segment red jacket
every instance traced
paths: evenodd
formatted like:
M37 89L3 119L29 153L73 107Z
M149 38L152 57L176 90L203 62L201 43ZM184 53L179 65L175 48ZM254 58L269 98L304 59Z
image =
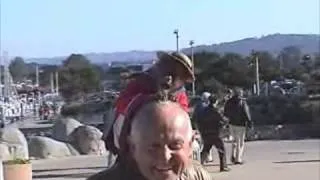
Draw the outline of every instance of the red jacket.
M134 97L138 94L147 94L154 93L155 89L154 88L154 84L152 84L154 81L150 76L143 74L130 82L126 88L120 94L120 95L116 101L115 108L116 112L115 117L116 117L120 114L124 114L126 110L128 105ZM189 111L189 102L188 97L184 88L179 89L175 94L177 100L181 105L183 109L187 112Z

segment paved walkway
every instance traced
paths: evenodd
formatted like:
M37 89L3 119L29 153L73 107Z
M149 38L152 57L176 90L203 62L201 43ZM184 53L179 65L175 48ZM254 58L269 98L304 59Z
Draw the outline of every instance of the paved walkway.
M277 180L320 180L320 140L300 140L298 141L260 141L247 143L246 150L246 155L245 159L247 163L241 166L229 166L232 168L232 172L222 173L218 173L218 164L213 163L206 166L211 173L212 173L215 180L268 180L272 179ZM106 165L106 157L88 156L82 156L80 157L74 157L51 160L41 160L33 161L33 168L34 180L83 180L92 174L105 169ZM227 144L228 150L230 150L230 145Z

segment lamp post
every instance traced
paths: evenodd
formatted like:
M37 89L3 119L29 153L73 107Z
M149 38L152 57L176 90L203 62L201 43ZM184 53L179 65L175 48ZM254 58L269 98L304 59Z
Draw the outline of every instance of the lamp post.
M189 43L191 50L191 54L192 68L193 73L195 73L194 68L194 49L193 48L194 42L192 39ZM193 81L192 84L192 95L194 98L195 94L195 81Z
M39 65L36 65L36 86L39 87Z
M55 76L56 82L55 80L56 84L56 91L55 89L57 96L59 93L59 73L58 70L55 74Z
M255 59L256 73L256 85L257 95L260 96L260 84L259 69L259 58L257 54L256 53L254 57Z
M175 34L176 38L176 51L179 52L179 30L177 29L175 29L173 33Z
M252 49L251 55L252 59L250 61L250 65L251 67L254 63L255 64L255 68L256 82L254 88L255 92L259 97L260 93L260 84L259 69L259 58L257 53L253 50Z
M284 66L283 59L283 53L281 52L279 56L279 64L280 76L282 80L283 78L283 69L284 71L283 64Z

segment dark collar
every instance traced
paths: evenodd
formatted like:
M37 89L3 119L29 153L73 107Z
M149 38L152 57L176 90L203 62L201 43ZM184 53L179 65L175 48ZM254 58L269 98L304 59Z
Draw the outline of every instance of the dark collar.
M120 158L118 158L116 164L117 162L117 165L121 171L123 179L140 180L146 180L139 171L137 165L131 160L127 159L127 160Z

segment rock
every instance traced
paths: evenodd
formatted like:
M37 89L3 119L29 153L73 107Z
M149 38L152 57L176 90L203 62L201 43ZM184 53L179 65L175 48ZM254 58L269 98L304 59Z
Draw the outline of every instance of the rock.
M106 153L104 141L101 140L102 136L102 132L98 129L92 126L84 125L86 126L81 126L79 127L70 135L69 140L74 147L82 154L102 155Z
M80 126L82 126L82 124L78 121L72 118L63 118L61 119L56 121L54 125L53 124L52 134L52 138L56 140L64 142L68 142L68 139L70 135L74 130Z
M0 143L0 159L3 161L11 160L12 158L8 145L5 143Z
M30 156L36 158L45 158L43 159L50 158L54 158L72 156L79 155L79 154L70 144L62 142L57 141L53 139L46 137L38 136L34 136L36 137L31 137L29 141L29 148Z
M6 143L8 147L12 147L12 152L9 148L11 156L14 158L29 159L28 146L26 138L22 132L19 129L11 127L0 128L0 142L2 142Z
M18 144L9 144L4 142L0 142L0 159L5 160L3 161L13 160L17 158L22 159L26 159L24 155L24 150L23 146L22 146Z

